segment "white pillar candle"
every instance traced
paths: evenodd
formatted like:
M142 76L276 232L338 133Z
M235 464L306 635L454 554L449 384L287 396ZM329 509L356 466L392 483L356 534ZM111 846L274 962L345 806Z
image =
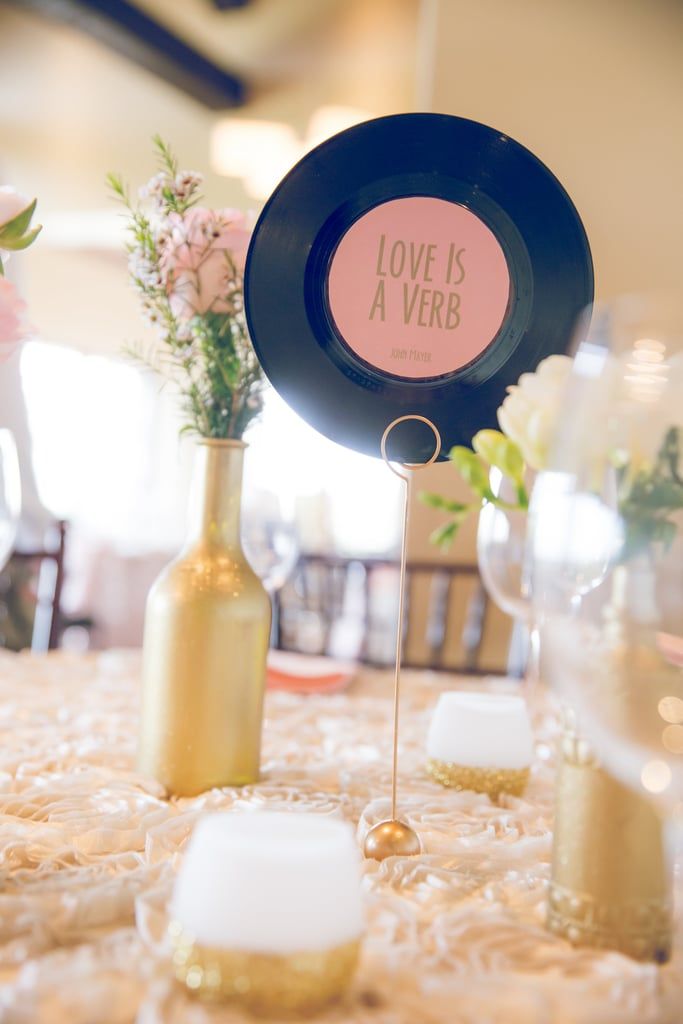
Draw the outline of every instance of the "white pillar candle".
M488 792L494 797L501 791L521 792L525 786L533 756L533 738L525 701L519 696L476 693L468 691L451 691L440 696L432 718L427 743L428 769L442 784L461 789L468 788Z
M261 812L227 813L208 815L196 826L177 878L171 905L171 936L174 942L176 973L187 985L205 996L241 998L260 1010L311 1008L339 995L354 969L363 922L360 882L360 855L351 826L341 821L313 814Z

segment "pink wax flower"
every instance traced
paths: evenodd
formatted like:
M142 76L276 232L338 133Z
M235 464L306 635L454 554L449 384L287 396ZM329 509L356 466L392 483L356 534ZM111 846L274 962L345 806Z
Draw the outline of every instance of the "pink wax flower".
M20 298L14 286L4 278L0 277L0 363L11 356L17 346L26 336L28 331L23 319L25 304Z
M236 290L241 291L242 276L251 232L243 212L228 208L216 211L201 207L193 207L183 214L170 214L166 222L168 228L161 230L158 241L161 256L160 269L164 284L170 297L172 311L180 320L189 320L192 316L209 312L236 313L242 308L236 304L232 296Z
M111 190L128 211L130 278L140 298L143 313L154 329L166 358L160 361L160 373L180 387L188 417L185 427L203 437L239 438L259 411L264 378L250 341L244 310L244 270L252 223L242 212L232 209L210 210L200 204L201 174L180 169L172 148L157 135L153 139L160 170L133 200L127 184L116 174L107 175Z

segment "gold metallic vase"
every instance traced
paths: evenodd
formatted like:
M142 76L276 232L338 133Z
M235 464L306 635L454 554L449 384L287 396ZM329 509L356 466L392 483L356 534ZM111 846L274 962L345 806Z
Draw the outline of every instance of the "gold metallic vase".
M664 843L662 824L650 802L615 780L599 766L587 744L573 732L570 722L563 735L557 781L552 873L548 902L548 926L574 944L616 950L636 959L664 962L670 957L672 938L671 884Z
M146 607L143 668L143 694L139 768L162 782L169 794L187 796L218 786L241 785L257 781L259 774L262 710L271 615L270 602L262 584L247 562L240 544L240 511L244 442L205 440L198 444L192 494L189 538L180 556L164 569L150 591Z

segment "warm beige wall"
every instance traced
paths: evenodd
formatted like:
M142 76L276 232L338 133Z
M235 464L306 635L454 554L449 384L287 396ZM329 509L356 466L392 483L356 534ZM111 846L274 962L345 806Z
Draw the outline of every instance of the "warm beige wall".
M679 286L681 277L680 239L683 235L683 112L683 4L678 0L476 0L424 0L420 104L427 108L474 118L504 131L534 151L557 175L573 197L586 226L595 258L597 293L602 296L649 286Z
M569 191L586 225L594 256L598 297L608 297L623 291L659 286L680 287L683 223L683 4L672 0L423 0L418 107L473 118L504 131L534 151L553 171ZM429 553L428 535L440 516L415 504L412 517L411 556L422 557ZM419 474L419 485L456 496L459 491L452 468L441 465ZM474 559L473 528L469 528L451 551L450 559Z
M311 115L322 105L354 106L377 115L411 107L414 94L416 24L419 0L261 0L239 11L219 13L203 0L142 0L142 4L176 30L182 30L209 54L246 74L251 100L237 111L214 112L71 26L0 4L0 185L9 182L39 200L38 215L46 224L40 243L21 257L21 282L35 328L46 338L88 350L115 352L132 339L145 337L136 299L129 288L119 240L110 238L112 204L105 186L105 172L115 169L134 185L144 182L156 168L149 139L157 132L173 143L182 164L204 172L207 204L257 210L261 203L247 195L240 181L210 171L210 141L213 125L223 114L286 122L304 139ZM87 232L93 247L75 241L68 248L62 237L65 223ZM97 239L98 224L104 224L106 237Z

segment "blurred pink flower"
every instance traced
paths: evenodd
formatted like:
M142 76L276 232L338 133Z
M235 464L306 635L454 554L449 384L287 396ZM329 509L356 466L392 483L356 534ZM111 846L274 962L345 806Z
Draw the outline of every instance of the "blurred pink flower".
M168 229L160 231L159 242L161 256L160 265L164 285L170 297L172 310L181 320L189 320L193 315L214 312L232 313L237 311L229 296L236 288L241 289L244 266L251 232L245 214L235 209L212 210L194 206L183 215L171 214L167 220Z
M18 214L29 206L29 200L10 186L0 186L0 226L4 225Z
M17 346L26 336L28 332L27 327L23 320L25 304L20 298L14 286L4 278L0 278L0 363L10 357Z

